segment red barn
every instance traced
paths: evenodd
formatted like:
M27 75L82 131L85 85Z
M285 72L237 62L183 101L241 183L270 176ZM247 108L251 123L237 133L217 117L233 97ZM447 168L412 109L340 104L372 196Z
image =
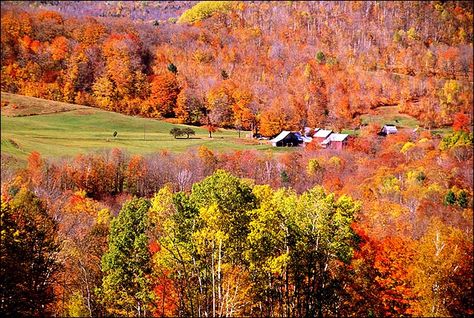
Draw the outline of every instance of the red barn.
M322 142L321 141L321 146L324 148L330 149L341 150L347 145L348 138L348 134L342 134L334 133L330 135Z

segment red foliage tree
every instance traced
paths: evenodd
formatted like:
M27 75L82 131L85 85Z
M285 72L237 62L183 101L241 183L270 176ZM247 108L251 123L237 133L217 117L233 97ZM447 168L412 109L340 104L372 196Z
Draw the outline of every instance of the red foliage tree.
M457 113L456 115L455 113L454 121L452 126L454 131L464 131L469 132L469 127L470 121L469 123L469 118L466 114L462 113Z

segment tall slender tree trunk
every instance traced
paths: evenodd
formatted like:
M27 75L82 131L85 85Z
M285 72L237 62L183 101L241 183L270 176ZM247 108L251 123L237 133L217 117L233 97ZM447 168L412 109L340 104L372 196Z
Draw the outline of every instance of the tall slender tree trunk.
M212 244L211 261L212 269L211 267L212 273L212 309L213 317L216 317L215 313L216 311L216 302L215 283L214 264L214 241Z
M288 266L286 266L285 271L285 282L286 300L286 316L289 317L290 317L290 313L289 298L289 283ZM289 248L287 245L287 252L289 255Z
M219 240L218 257L218 291L219 309L220 315L222 315L222 286L221 271L222 251L222 239Z
M196 274L198 278L199 287L200 295L202 295L204 294L202 281L201 276L199 273L199 270L196 270L197 273ZM202 316L201 309L201 301L199 296L197 299L198 314L198 318ZM197 268L196 261L194 257L192 257L193 263L195 268Z
M177 253L179 260L183 268L183 272L187 283L189 284L190 278L186 269L186 266L183 258L178 248ZM189 288L185 288L188 298L190 305L191 313L191 317L194 317L194 308L191 294Z

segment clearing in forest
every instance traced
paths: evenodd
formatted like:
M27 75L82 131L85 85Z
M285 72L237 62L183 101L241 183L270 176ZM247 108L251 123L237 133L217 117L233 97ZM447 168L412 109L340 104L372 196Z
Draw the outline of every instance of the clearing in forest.
M278 151L288 151L284 149L274 149L269 143L263 143L245 137L249 132L241 132L242 138L238 139L238 132L234 130L221 129L213 134L213 138L208 138L208 133L205 128L174 124L158 120L129 116L85 106L53 102L36 98L2 93L2 103L5 95L9 105L13 102L26 107L21 109L21 113L5 112L2 107L1 120L1 152L23 161L33 151L38 151L44 157L54 158L110 149L115 148L120 148L132 154L148 154L165 150L173 152L183 152L190 148L196 148L203 146L219 151L252 149ZM174 139L169 132L174 127L190 127L197 133L188 139L184 138ZM116 130L117 136L112 136Z

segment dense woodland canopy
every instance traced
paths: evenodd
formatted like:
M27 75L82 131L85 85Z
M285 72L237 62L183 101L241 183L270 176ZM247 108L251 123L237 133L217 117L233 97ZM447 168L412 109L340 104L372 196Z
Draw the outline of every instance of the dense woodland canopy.
M283 128L296 129L306 126L323 126L336 129L360 126L360 116L382 105L400 105L401 110L418 118L426 128L449 126L453 130L442 137L427 130L404 131L381 138L375 125L364 126L344 151L308 148L282 153L250 151L214 152L204 147L177 154L168 151L142 156L116 149L68 158L45 158L35 151L29 155L26 168L1 167L0 313L12 315L103 316L470 316L474 315L473 232L473 187L472 80L473 7L471 2L261 2L205 3L89 2L2 2L2 90L32 96L84 104L124 113L159 118L173 118L184 123L253 129L269 136Z
M8 305L1 311L27 314L90 315L243 316L366 315L464 316L473 314L472 181L472 134L460 130L442 140L425 133L419 136L403 133L380 139L370 134L343 152L312 150L275 155L253 151L215 153L206 148L177 155L165 152L147 156L129 155L119 150L79 156L74 159L45 160L37 153L30 154L27 169L16 172L2 172L2 285L2 297ZM16 288L22 279L34 284L40 281L43 287L34 291ZM18 267L28 269L31 264L39 264L36 271L17 277ZM12 302L31 295L35 294L32 303ZM22 254L39 244L43 247L38 252Z
M152 117L176 117L179 122L215 126L251 128L269 136L276 134L283 128L296 129L306 126L314 127L353 128L360 124L359 116L381 105L400 105L402 111L417 117L427 129L452 124L454 113L465 113L471 117L473 69L473 10L471 2L346 2L218 2L197 4L177 19L178 14L195 3L154 4L146 2L101 2L84 4L52 1L42 3L2 3L2 90L25 95L89 105L115 111ZM176 17L166 18L173 11Z

